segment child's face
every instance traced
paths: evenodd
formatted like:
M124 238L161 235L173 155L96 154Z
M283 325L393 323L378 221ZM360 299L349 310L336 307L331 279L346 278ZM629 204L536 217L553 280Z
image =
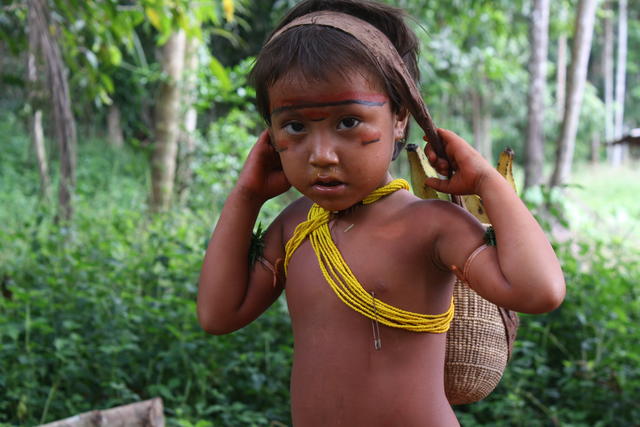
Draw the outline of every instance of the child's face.
M346 209L359 202L375 189L387 183L390 179L388 172L394 149L394 142L404 136L407 119L392 112L390 101L381 83L368 73L353 72L348 79L337 74L323 81L308 81L299 75L286 76L277 81L269 90L271 121L270 133L272 142L279 153L284 172L291 184L303 194L324 208L333 211Z

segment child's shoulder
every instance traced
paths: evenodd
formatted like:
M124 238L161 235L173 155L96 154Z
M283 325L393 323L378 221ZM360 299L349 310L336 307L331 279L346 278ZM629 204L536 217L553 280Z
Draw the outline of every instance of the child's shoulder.
M416 231L425 228L431 233L435 232L439 234L453 228L461 228L477 229L481 224L468 212L456 204L444 200L434 199L422 199L417 197L409 192L404 192L403 196L398 198L398 220L416 225L421 223L425 227L415 227Z
M398 202L404 212L404 215L411 217L415 215L419 215L422 217L428 217L435 220L436 219L447 218L453 216L466 216L466 211L455 204L445 200L435 199L422 199L416 196L409 191L406 191L399 194Z

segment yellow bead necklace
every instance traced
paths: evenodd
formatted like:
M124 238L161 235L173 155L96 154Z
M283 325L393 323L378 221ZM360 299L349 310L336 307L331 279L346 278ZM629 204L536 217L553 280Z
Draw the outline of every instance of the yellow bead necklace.
M319 265L324 277L341 301L354 310L371 319L387 326L416 332L437 333L443 333L448 330L454 313L453 299L450 306L445 313L434 315L416 313L398 308L385 303L375 298L375 294L367 292L359 282L345 261L332 239L328 224L331 212L314 203L308 213L307 220L297 226L292 237L285 246L285 254L284 267L286 275L289 261L292 255L302 242L308 237L318 260ZM370 204L389 194L401 189L409 189L408 181L401 179L396 179L388 184L375 190L362 201L363 204Z

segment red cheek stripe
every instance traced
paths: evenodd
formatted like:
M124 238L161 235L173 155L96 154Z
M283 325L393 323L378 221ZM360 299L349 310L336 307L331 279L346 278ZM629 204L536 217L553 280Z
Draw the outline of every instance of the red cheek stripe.
M289 140L281 140L277 142L280 144L276 145L275 142L273 145L276 152L279 153L286 151L289 147L291 143Z
M363 130L362 135L362 144L365 145L378 142L381 140L381 132L377 130Z

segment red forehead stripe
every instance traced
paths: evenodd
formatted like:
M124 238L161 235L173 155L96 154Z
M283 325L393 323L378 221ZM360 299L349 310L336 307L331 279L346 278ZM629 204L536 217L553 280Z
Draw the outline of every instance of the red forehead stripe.
M271 115L277 114L284 111L312 108L318 108L354 104L377 107L382 106L386 103L388 99L385 95L379 94L366 94L354 92L325 97L301 98L286 99L282 101L282 105L274 109L271 113Z

